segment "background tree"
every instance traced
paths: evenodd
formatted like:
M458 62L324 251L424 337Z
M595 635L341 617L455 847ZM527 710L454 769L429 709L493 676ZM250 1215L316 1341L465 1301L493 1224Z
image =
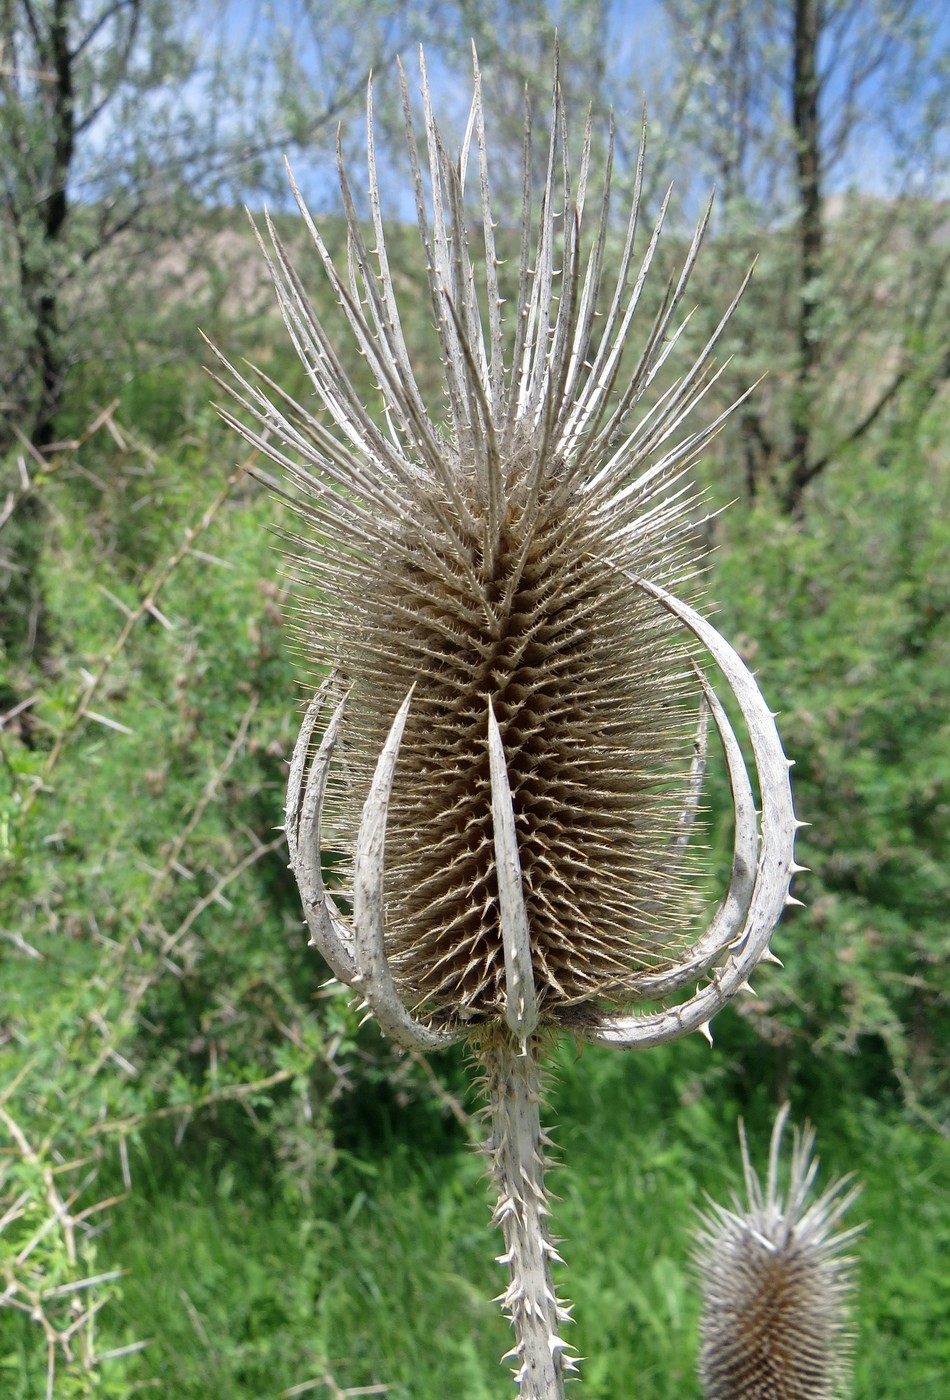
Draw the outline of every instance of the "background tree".
M201 227L213 208L233 206L273 188L283 151L320 144L352 99L363 92L367 70L388 62L414 29L410 5L373 3L269 5L203 5L189 13L165 0L5 0L0 11L0 232L11 280L4 289L3 336L12 351L4 359L0 389L9 444L15 424L41 450L51 442L68 375L80 360L104 349L90 343L89 330L115 286L185 233L195 247ZM113 338L126 327L112 323L107 330Z
M379 4L372 0L299 0L292 5L203 3L193 12L164 0L2 0L0 7L0 356L0 455L19 439L43 459L62 433L86 427L90 399L101 407L146 365L194 358L198 323L207 325L236 272L222 247L211 253L208 242L222 207L229 211L287 188L279 156L300 149L316 152L315 169L329 165L335 127L347 104L364 93L367 70L388 64L419 26L421 12L402 0ZM47 632L36 567L44 531L39 492L26 488L0 554L0 649L13 664L26 652L43 659ZM71 388L79 412L72 424L61 417ZM8 703L19 696L12 675L0 690ZM16 494L27 476L26 464L7 483ZM190 311L181 316L181 292L185 291Z
M748 325L772 324L773 338L758 342L759 365L740 354L738 375L768 369L769 382L739 416L740 448L749 496L769 486L791 516L801 515L807 488L888 413L920 412L922 376L932 395L950 370L940 332L947 313L948 252L940 183L947 170L948 54L931 7L913 0L892 4L823 0L665 0L678 78L664 99L678 147L696 156L717 184L724 257L748 258L767 229L772 234L747 307Z

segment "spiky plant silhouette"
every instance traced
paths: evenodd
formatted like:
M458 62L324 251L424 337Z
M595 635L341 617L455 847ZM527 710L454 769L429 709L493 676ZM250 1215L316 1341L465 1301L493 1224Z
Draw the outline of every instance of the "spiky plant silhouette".
M779 1171L782 1139L790 1110L785 1104L773 1127L765 1189L751 1165L744 1128L740 1129L746 1200L734 1196L730 1208L710 1201L696 1238L694 1258L703 1296L699 1374L706 1400L830 1400L841 1393L850 1371L853 1338L848 1310L854 1291L854 1259L845 1252L864 1226L837 1228L861 1189L847 1177L833 1182L817 1197L813 1190L819 1163L814 1156L814 1131L807 1124L804 1132L794 1131L788 1185L783 1193Z
M286 472L301 525L289 548L313 598L301 634L306 653L328 678L308 710L291 764L286 815L289 848L314 946L397 1043L426 1050L466 1040L483 1066L492 1124L489 1147L510 1282L504 1299L515 1329L516 1381L528 1400L561 1396L571 1362L560 1334L567 1313L554 1294L540 1107L544 1043L559 1028L598 1043L641 1047L700 1030L769 954L770 933L789 897L794 823L787 764L770 712L742 660L682 592L697 592L696 496L686 474L723 419L690 432L685 421L717 378L711 359L741 290L696 358L674 379L667 374L686 322L679 310L708 222L708 211L658 306L645 316L643 298L670 196L647 235L641 235L643 143L616 275L606 274L613 140L611 129L599 192L591 188L593 133L588 119L576 184L570 171L565 111L556 79L544 185L534 212L530 117L526 124L517 281L504 299L477 59L470 120L457 161L443 145L421 57L422 146L404 75L402 89L420 244L441 362L444 404L427 404L414 376L381 215L369 87L368 186L372 247L368 247L342 157L338 163L348 236L346 267L337 269L295 185L296 198L340 308L333 324L317 315L270 218L265 247L283 316L323 412L311 413L262 376L250 380L227 365L240 412L224 416ZM735 807L734 863L724 897L706 925L697 924L687 840L702 786L709 714L721 740ZM352 916L345 917L325 888L320 865L321 824L331 759L343 769L333 839L352 848ZM734 730L694 654L706 650L741 711L754 759L761 815ZM367 408L338 348L347 333L378 384L377 412ZM472 207L485 257L477 266L469 245ZM683 718L690 694L699 699L699 722ZM639 353L630 358L633 331L646 317Z

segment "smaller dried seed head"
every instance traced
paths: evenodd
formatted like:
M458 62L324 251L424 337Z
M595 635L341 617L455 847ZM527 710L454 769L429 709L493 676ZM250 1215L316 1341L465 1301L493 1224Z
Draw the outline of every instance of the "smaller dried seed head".
M740 1128L747 1201L733 1197L731 1209L711 1202L696 1239L694 1258L703 1294L699 1374L705 1400L831 1400L841 1394L849 1373L853 1340L848 1309L854 1292L854 1259L843 1252L863 1226L836 1229L860 1190L846 1178L832 1183L818 1198L811 1198L818 1162L813 1156L814 1132L809 1128L794 1134L788 1190L783 1196L778 1183L779 1154L789 1106L780 1111L773 1131L768 1174L764 1193L749 1160L744 1130Z

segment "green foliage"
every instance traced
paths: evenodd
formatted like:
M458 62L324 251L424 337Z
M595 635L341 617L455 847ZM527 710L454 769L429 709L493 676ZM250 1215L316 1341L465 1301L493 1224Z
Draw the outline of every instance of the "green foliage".
M877 460L864 454L827 480L806 520L796 526L765 506L727 517L715 581L729 633L743 637L742 647L777 709L787 751L797 760L793 775L799 816L812 824L799 838L800 861L812 868L795 885L807 908L786 918L775 943L788 969L748 1015L769 1039L798 1042L805 1077L828 1074L832 1060L865 1093L896 1086L911 1104L942 1114L948 1085L945 962L950 859L946 814L950 788L950 730L946 722L945 681L950 660L950 485L943 451L945 407L927 414L915 432L892 432Z
M274 1190L252 1139L209 1124L175 1150L152 1128L130 1154L134 1193L115 1210L109 1246L130 1270L103 1319L109 1346L153 1336L143 1353L101 1367L105 1382L118 1366L130 1393L161 1377L160 1391L179 1400L277 1396L329 1374L341 1389L385 1384L398 1400L498 1395L498 1360L511 1338L491 1296L502 1284L501 1270L491 1261L490 1199L481 1161L434 1115L383 1153L375 1130L341 1157L307 1204ZM639 1057L562 1045L548 1099L564 1167L554 1173L557 1217L577 1319L572 1338L586 1360L580 1385L591 1400L699 1400L693 1373L697 1296L686 1260L694 1210L704 1189L722 1197L736 1181L736 1103L706 1046L696 1041ZM946 1142L922 1136L867 1103L850 1109L844 1094L817 1117L823 1181L859 1162L865 1188L855 1214L869 1222L862 1255L856 1398L898 1400L908 1394L940 1400L946 1363L942 1309L950 1156ZM771 1116L765 1101L747 1115L752 1150L760 1164L767 1147ZM10 1349L27 1326L5 1332Z
M393 1054L324 980L306 942L278 828L296 720L291 596L280 581L273 507L205 406L209 386L187 356L157 362L144 351L126 383L113 387L108 364L89 364L76 379L60 428L80 440L93 417L88 398L120 404L81 445L24 466L7 462L0 499L14 503L0 542L31 571L4 569L0 751L0 1123L0 1266L8 1304L0 1314L0 1391L33 1400L53 1363L56 1397L158 1393L204 1399L385 1384L398 1400L496 1395L508 1333L490 1297L503 1285L493 1252L465 1067L451 1056L425 1068ZM865 1181L857 1400L940 1399L949 1362L941 1312L950 1161L943 1136L948 1057L945 978L950 737L946 719L950 527L946 400L932 391L930 351L918 346L920 373L867 438L817 482L803 520L792 523L767 495L720 518L712 584L722 628L757 669L792 756L806 874L773 945L787 966L755 978L757 996L719 1017L713 1054L700 1041L633 1057L560 1047L549 1115L568 1166L555 1176L556 1231L564 1236L585 1397L692 1400L696 1300L686 1261L693 1209L705 1188L722 1198L737 1180L736 1117L743 1112L761 1155L776 1100L789 1093L795 1117L815 1120L825 1176L853 1170ZM295 393L272 321L248 322L250 350ZM725 866L730 838L714 791L708 826L714 864ZM734 463L709 462L718 505ZM410 342L429 342L428 310L421 298Z
M39 483L46 528L36 567L44 609L44 651L11 647L11 689L29 700L1 734L0 827L5 978L2 1115L12 1150L0 1159L3 1199L13 1212L3 1236L14 1303L42 1318L64 1378L94 1372L100 1354L92 1318L60 1340L75 1300L97 1310L106 1295L88 1280L112 1269L109 1250L97 1236L97 1165L142 1121L157 1114L183 1126L204 1105L237 1105L300 1190L328 1169L334 1150L328 1115L333 1096L344 1091L356 1024L341 998L318 993L319 975L306 954L279 829L285 766L294 731L294 695L288 680L284 621L288 597L273 579L272 506L241 467L228 478L221 436L205 422L200 449L192 433L159 452L102 429Z

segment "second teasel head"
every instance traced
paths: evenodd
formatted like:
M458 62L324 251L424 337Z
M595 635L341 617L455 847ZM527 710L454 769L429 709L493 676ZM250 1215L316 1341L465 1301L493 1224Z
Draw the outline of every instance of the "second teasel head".
M360 223L343 159L338 165L348 230L346 265L338 268L294 187L339 309L332 325L317 314L270 219L268 255L283 315L321 407L313 414L269 384L231 372L247 418L231 418L290 478L300 524L289 548L314 601L303 626L303 648L327 683L308 713L291 770L287 836L312 935L338 976L360 990L386 1031L409 1044L435 1045L496 1023L523 1038L544 1024L627 1045L703 1027L763 955L788 891L794 825L785 760L766 705L737 655L683 595L697 591L696 496L686 474L722 420L691 430L685 421L716 377L711 358L732 307L696 358L670 376L682 329L681 303L706 226L703 221L665 293L645 312L645 293L667 202L652 229L641 228L642 153L619 255L608 269L613 133L594 189L589 120L575 180L571 173L564 103L555 81L544 187L533 197L530 122L525 133L525 191L520 228L496 231L479 72L462 152L450 156L437 127L422 61L422 158L406 80L403 94L419 239L443 376L443 401L427 403L415 379L380 208L370 97L368 119L369 229ZM708 925L699 925L685 830L698 802L710 713L724 748L737 815L732 877ZM317 847L330 760L343 773L333 838L353 850L353 918L343 917L323 885ZM710 653L739 703L754 752L761 820L737 740L697 657ZM379 391L369 408L347 370L362 355ZM645 1002L659 1007L641 1016L621 1014ZM502 243L516 262L502 271Z
M818 1170L814 1129L794 1130L787 1184L783 1190L780 1178L781 1145L790 1110L786 1103L775 1117L765 1187L751 1165L744 1127L739 1125L746 1199L734 1195L728 1207L710 1200L694 1240L694 1263L703 1298L700 1331L699 1378L705 1400L836 1400L848 1392L852 1358L856 1263L849 1251L864 1224L842 1228L842 1221L861 1191L849 1176L831 1182L821 1193L814 1188Z

